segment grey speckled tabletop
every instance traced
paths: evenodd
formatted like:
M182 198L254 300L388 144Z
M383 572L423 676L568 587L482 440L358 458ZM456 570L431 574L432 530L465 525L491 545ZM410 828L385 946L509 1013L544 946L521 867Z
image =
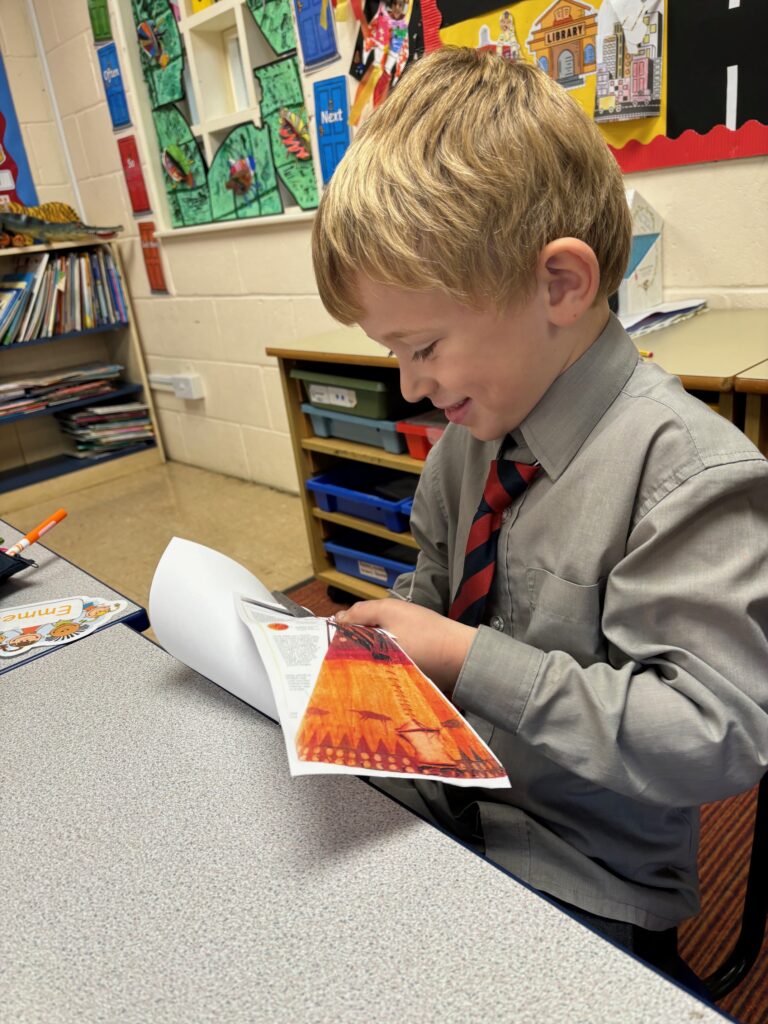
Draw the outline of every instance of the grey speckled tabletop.
M0 609L65 597L82 595L103 597L110 600L127 599L122 595L47 548L41 543L36 543L21 554L37 563L37 568L26 569L0 584ZM143 608L128 600L126 609L109 621L108 626L126 620L135 628L144 629L148 627ZM56 652L58 648L43 649L34 648L11 658L0 658L0 674L26 661ZM4 537L3 547L9 547L24 535L4 520L0 520L0 536ZM86 635L78 644L85 643L90 639Z
M0 679L0 1018L4 1024L209 1024L339 1024L397 1020L439 1024L480 1020L536 1024L707 1022L723 1017L592 933L506 875L359 780L349 777L290 778L280 728L121 624L34 663L20 665Z

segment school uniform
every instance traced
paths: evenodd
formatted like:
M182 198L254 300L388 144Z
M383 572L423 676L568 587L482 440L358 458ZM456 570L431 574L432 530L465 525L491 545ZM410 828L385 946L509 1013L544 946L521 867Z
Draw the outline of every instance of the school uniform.
M585 354L559 377L513 435L503 457L542 466L534 481L503 515L496 570L484 617L456 683L452 699L504 764L512 789L461 789L423 780L392 788L400 798L407 788L433 819L482 847L487 857L546 894L588 913L650 930L667 930L698 911L697 856L700 805L744 790L756 783L768 767L768 463L739 430L685 392L677 378L644 361L614 316ZM445 614L461 580L468 532L499 442L477 442L466 429L451 424L428 456L415 499L410 527L421 548L416 571L397 580L397 593Z

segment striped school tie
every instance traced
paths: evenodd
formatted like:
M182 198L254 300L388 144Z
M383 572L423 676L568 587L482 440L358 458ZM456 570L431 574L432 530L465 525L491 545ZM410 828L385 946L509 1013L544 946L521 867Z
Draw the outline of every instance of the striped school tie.
M479 626L482 620L486 601L493 579L496 564L498 540L503 512L527 487L539 471L538 463L531 465L498 458L492 462L481 501L473 519L466 548L463 577L449 610L449 617L471 626Z

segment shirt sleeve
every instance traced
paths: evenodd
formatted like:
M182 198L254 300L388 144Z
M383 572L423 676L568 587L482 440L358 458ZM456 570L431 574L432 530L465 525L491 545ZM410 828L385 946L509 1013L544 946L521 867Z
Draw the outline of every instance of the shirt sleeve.
M602 787L651 803L691 806L725 797L755 785L768 763L768 463L755 460L703 469L665 497L632 529L624 555L608 576L601 619L608 660L583 667L565 651L543 651L482 626L463 665L454 693L456 704L517 736L556 763Z
M420 548L415 572L401 575L395 582L393 590L402 597L407 597L415 603L443 614L448 611L450 586L448 563L448 519L437 482L439 474L438 461L435 457L437 449L433 449L426 461L415 495L410 521L410 529Z

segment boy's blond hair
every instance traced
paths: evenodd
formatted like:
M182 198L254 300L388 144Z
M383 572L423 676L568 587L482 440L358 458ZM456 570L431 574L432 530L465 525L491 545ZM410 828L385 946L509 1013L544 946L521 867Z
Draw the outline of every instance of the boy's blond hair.
M537 257L545 245L559 237L577 237L595 251L601 271L600 296L618 289L629 257L631 225L621 173L595 125L560 86L535 67L466 48L446 47L419 60L359 131L322 197L313 230L313 258L320 296L329 313L344 324L358 321L363 312L356 293L358 272L376 281L415 291L438 289L470 307L504 309L509 303L530 293Z

